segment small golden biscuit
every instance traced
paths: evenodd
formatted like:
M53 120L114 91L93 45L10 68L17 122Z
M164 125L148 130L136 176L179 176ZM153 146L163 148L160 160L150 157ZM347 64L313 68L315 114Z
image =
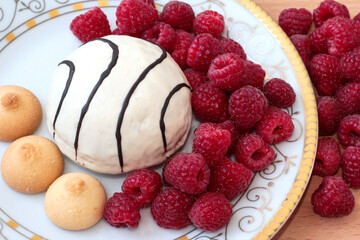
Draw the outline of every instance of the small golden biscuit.
M1 161L1 171L3 179L10 187L19 192L23 193L32 194L46 191L51 184L62 174L64 167L64 161L63 156L56 144L44 137L38 136L26 136L14 141L6 150Z
M55 225L68 230L83 230L91 227L97 223L102 217L107 198L106 193L101 183L94 177L88 174L82 173L68 173L57 179L49 188L45 196L45 209L48 216Z
M42 116L42 111L40 103L36 96L28 90L22 87L10 85L0 86L0 141L13 141L21 137L29 135L35 132L39 126L41 122Z

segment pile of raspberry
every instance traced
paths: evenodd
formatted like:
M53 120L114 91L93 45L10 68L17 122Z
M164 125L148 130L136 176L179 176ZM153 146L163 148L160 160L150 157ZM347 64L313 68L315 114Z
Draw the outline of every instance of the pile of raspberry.
M354 206L354 196L349 188L360 188L360 12L352 20L346 6L333 0L324 0L312 13L303 8L299 9L292 8L283 10L279 17L279 24L292 41L299 53L308 71L317 94L317 105L319 125L319 138L313 174L324 178L322 183L312 196L313 209L315 213L327 217L337 217L350 214ZM342 168L342 179L334 176L340 167ZM315 26L314 30L310 32L313 21Z
M263 170L274 161L276 154L271 145L287 141L292 135L294 128L291 116L282 109L291 107L295 101L296 96L293 88L286 81L276 78L265 80L265 72L259 64L249 61L242 47L238 42L222 36L225 29L224 17L215 11L207 10L196 15L189 4L178 1L169 1L159 15L152 0L123 0L116 10L117 28L111 32L106 16L99 7L95 7L74 19L70 28L80 41L85 42L111 34L126 35L144 39L159 45L167 51L183 70L192 90L191 102L194 115L201 123L194 133L192 153L180 153L167 160L162 170L162 176L153 170L143 169L130 173L122 185L122 192L115 193L108 201L103 216L112 226L136 228L139 224L141 208L150 206L153 218L161 228L179 229L192 224L205 231L216 231L228 223L232 214L232 206L230 202L244 192L250 184L255 172Z

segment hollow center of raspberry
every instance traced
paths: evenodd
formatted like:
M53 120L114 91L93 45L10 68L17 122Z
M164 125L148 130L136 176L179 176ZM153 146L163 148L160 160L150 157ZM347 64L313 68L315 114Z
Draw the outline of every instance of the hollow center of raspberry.
M133 195L137 196L141 195L142 192L140 188L141 187L137 187L133 189Z
M279 134L283 131L283 129L281 125L277 126L273 131L273 133L274 135Z
M352 130L351 130L349 134L352 140L353 139L355 141L360 141L360 137L358 133L356 131Z
M263 157L263 153L262 155L261 151L258 150L254 152L251 157L253 160L259 160Z

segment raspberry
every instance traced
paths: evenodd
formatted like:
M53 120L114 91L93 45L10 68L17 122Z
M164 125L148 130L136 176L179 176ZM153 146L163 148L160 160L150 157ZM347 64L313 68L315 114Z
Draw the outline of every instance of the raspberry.
M342 87L336 92L335 97L340 104L343 115L343 116L360 113L360 83L348 83Z
M339 87L344 83L345 79L341 76L339 64L339 60L336 57L324 54L319 54L314 56L311 60L310 65L310 74L316 88L319 94L322 95L333 96Z
M160 21L170 24L173 28L178 29L182 29L189 32L192 30L193 21L195 17L195 16L194 12L192 8L189 4L179 1L171 1L166 4L165 5L161 14L160 15Z
M312 24L312 14L307 10L303 8L298 9L292 8L288 8L290 9L283 9L279 16L278 22L280 26L289 37L296 34L308 34Z
M350 187L355 188L360 188L360 148L351 146L346 148L342 155L342 159L341 163L342 169L342 175L344 180Z
M318 121L319 123L319 135L322 136L329 136L334 134L337 130L339 123L341 119L341 109L340 105L338 101L331 97L325 96L326 97L321 97L317 98Z
M188 67L187 62L187 50L176 50L172 52L171 55L174 61L178 64L181 69L186 69Z
M353 19L353 20L360 21L360 13L358 13Z
M73 33L80 41L84 43L94 39L102 37L111 34L110 26L107 17L99 7L93 7L85 13L80 15L73 19L70 25L70 29Z
M164 174L165 181L181 190L183 192L189 194L200 194L205 191L210 181L210 169L202 155L194 153L183 153L175 156L168 162L164 168Z
M268 165L274 161L275 155L275 151L271 147L271 146L265 143L261 136L254 134L248 134L239 139L236 149L236 153L235 154L236 160L252 171L259 171L265 169Z
M266 73L262 68L260 65L250 61L245 61L245 65L247 82L248 85L261 89L263 88L264 82L265 77Z
M209 10L205 10L197 15L193 22L193 29L196 34L207 33L211 34L215 37L220 36L224 30L225 26L224 18L222 15L215 11Z
M177 31L176 29L176 40L173 49L172 57L178 64L182 69L184 69L188 67L187 62L187 58L188 50L194 38L191 34L183 30L178 29Z
M111 34L114 35L126 35L134 37L139 38L141 37L141 33L134 33L130 34L128 33L124 33L121 29L117 27L117 28L114 29Z
M149 4L151 6L155 7L155 5L154 0L139 0L142 2Z
M136 201L134 198L124 193L114 193L114 195L110 198L108 200L105 207L103 216L106 221L111 225L117 227L123 227L136 228L138 225L141 217L139 211Z
M341 120L338 128L337 135L340 144L344 147L353 146L360 147L360 115L352 115L346 117Z
M229 119L228 106L228 98L226 94L221 89L217 88L210 82L205 82L195 89L191 96L191 100L193 111L195 115L200 121L205 122L215 122L219 123Z
M344 77L356 82L360 82L360 48L357 48L352 51L348 52L343 56L341 57L340 62L340 68L341 72Z
M310 40L308 36L306 35L301 35L297 34L299 35L294 35L290 37L290 39L294 45L298 52L304 64L307 69L309 68L310 60L312 56L312 48Z
M188 215L192 206L195 201L195 197L182 192L174 187L168 187L170 188L163 189L158 195L153 202L151 206L151 213L154 219L158 226L165 228L176 229L180 229L185 227L191 224L191 221Z
M231 120L228 120L222 123L217 124L217 127L222 130L226 130L230 132L231 136L231 144L226 154L229 155L233 154L235 151L236 146L239 136L239 132L235 125Z
M321 2L320 6L313 11L313 20L317 28L319 27L329 19L337 16L341 17L350 18L349 12L346 6L335 1L331 0L326 0L322 2Z
M209 231L217 231L228 223L231 217L232 213L232 208L230 203L221 193L215 193L209 192L200 196L198 200L195 202L190 211L189 216L191 220L194 225L202 230Z
M263 93L258 89L254 87L250 86L246 86L239 89L232 94L229 101L229 112L232 118L240 128L251 128L259 121L266 110L267 106L267 100Z
M246 60L247 56L244 50L240 44L232 39L223 37L220 37L220 43L224 53L234 53L238 55L241 59Z
M328 48L327 50L328 44L327 46L327 41L324 28L321 27L314 30L309 36L310 41L313 52L317 54L324 53L328 53Z
M343 179L333 176L326 176L323 180L319 187L312 195L311 202L313 206L313 211L321 216L326 217L338 217L348 215L352 212L355 204L354 197L351 191L346 184Z
M269 107L265 114L264 114L262 118L256 125L256 132L262 137L264 141L270 144L274 144L282 142L290 138L294 130L294 126L290 115L287 113L277 108Z
M190 68L188 68L183 71L193 91L199 86L205 82L206 82L206 74L203 72L194 70Z
M245 66L244 62L237 54L233 53L226 53L215 58L210 65L208 72L208 77L214 84L216 86L224 90L232 92L246 85L247 80L245 77Z
M209 166L212 167L216 166L218 162L223 158L231 144L231 133L227 130L223 130L219 128L216 124L212 123L204 123L199 125L199 126L195 131L193 139L193 152L201 154L205 159Z
M144 31L141 38L152 42L162 47L167 51L170 52L172 49L175 43L176 39L176 34L174 29L168 24L162 22L158 22L149 28Z
M116 11L117 25L124 33L131 34L137 33L142 31L150 27L159 17L157 9L150 5L144 2L137 0L122 0Z
M160 191L162 187L162 180L160 174L153 170L147 169L142 169L133 172L129 174L123 183L122 188L123 193L133 196L137 202L138 207L145 207L149 206L153 200Z
M339 167L341 159L340 145L339 144L336 140L330 137L325 137L327 138L320 138L318 141L316 157L313 173L315 175L321 176L322 177L334 175L337 171Z
M270 80L264 85L264 93L268 100L270 104L276 107L281 108L287 108L291 106L292 106L295 101L296 96L294 90L291 85L284 81L284 80L278 78L274 78Z
M198 34L194 39L188 51L188 55L187 62L188 65L196 70L207 71L210 64L212 60L222 52L221 46L219 41L212 36L213 35L206 33Z

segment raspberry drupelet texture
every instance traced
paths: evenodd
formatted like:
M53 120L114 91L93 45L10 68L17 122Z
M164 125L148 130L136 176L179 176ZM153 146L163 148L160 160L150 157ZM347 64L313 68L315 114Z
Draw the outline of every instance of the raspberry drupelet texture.
M245 86L232 93L229 102L229 112L231 116L232 120L234 120L239 127L246 128L250 128L254 126L260 120L262 116L265 112L267 107L267 100L263 93L258 89L254 87L250 86Z
M336 92L335 97L339 103L340 103L343 116L360 113L360 83L348 83L342 87Z
M337 135L339 142L344 148L351 146L353 146L360 147L360 115L351 115L346 117L341 120L338 128Z
M219 128L216 124L212 123L201 123L195 131L193 139L193 152L201 154L205 159L207 163L211 168L216 166L218 162L224 157L227 151L231 144L231 133L227 130L223 130Z
M224 18L222 15L215 11L211 10L205 10L197 15L193 22L193 29L195 33L195 34L208 33L216 37L220 36L224 30L225 26Z
M360 13L358 13L358 14L354 16L353 20L360 21Z
M198 71L191 68L188 68L183 71L183 72L187 79L193 91L202 84L206 82L207 80L206 73L202 72L203 71Z
M222 37L220 37L220 43L224 53L234 53L238 55L241 59L246 60L247 56L243 48L239 43L234 40L230 38Z
M266 74L266 72L262 69L261 65L255 63L251 61L245 61L245 67L246 71L245 73L247 80L247 84L251 86L255 87L261 90L263 87Z
M170 187L162 190L158 195L153 202L151 206L151 213L153 218L158 226L165 228L172 229L180 229L185 227L191 224L191 221L188 215L192 206L196 200L194 196L184 193L174 187Z
M218 88L214 86L214 84L210 82L205 82L196 88L193 92L191 98L191 102L194 114L200 121L205 122L212 122L219 123L227 120L230 118L228 110L228 97L225 92Z
M227 53L218 56L214 59L210 65L208 72L208 78L213 82L215 86L227 91L232 92L246 85L247 85L247 80L245 72L246 72L245 65L244 61L235 53Z
M313 54L312 52L312 48L310 38L306 35L302 35L298 34L290 37L290 39L294 45L298 52L304 64L307 69L309 68L310 60L311 59Z
M338 142L334 139L330 137L325 137L327 138L320 138L318 141L316 157L315 163L314 165L313 174L323 177L328 176L334 175L337 171L339 167L341 160L341 155L340 146Z
M260 121L255 126L257 134L261 136L266 143L270 144L274 144L282 142L290 138L294 130L294 125L290 115L284 111L273 107L268 107L268 109L265 113Z
M171 52L175 43L176 39L176 34L174 29L168 24L161 22L157 22L151 27L147 29L142 33L142 37L141 38L152 42L164 48L166 51Z
M195 15L193 10L191 6L187 3L179 1L171 1L167 3L166 3L161 14L160 15L160 21L170 24L173 28L178 29L182 29L189 32L192 30L193 21L195 17Z
M134 197L137 203L138 207L146 207L151 205L151 203L160 191L162 187L162 180L160 174L150 169L142 169L130 173L127 177L123 183L122 188L123 193L130 195Z
M320 6L313 11L313 20L317 28L319 27L329 19L337 16L346 18L350 18L350 15L348 10L346 6L335 1L331 0L326 0L322 2L321 2Z
M314 56L311 60L310 65L310 75L313 82L317 90L319 95L333 96L336 92L338 88L344 84L345 80L341 75L339 61L336 57L325 54L319 54Z
M172 158L166 165L164 168L164 173L163 173L165 181L174 186L183 192L189 194L200 194L205 191L210 181L210 169L202 155L194 153L181 153Z
M141 38L141 33L143 32L135 33L126 33L122 31L119 27L116 27L112 32L111 34L114 35L125 35L135 37L137 38Z
M298 9L292 8L288 8L290 9L283 9L279 16L278 22L280 26L289 37L293 35L300 34L308 34L312 24L312 13L307 10L303 8Z
M80 15L73 19L70 25L70 29L73 33L81 42L85 43L91 40L105 36L110 35L111 31L109 23L107 17L99 7L93 7L85 13Z
M317 100L318 119L319 127L319 136L329 136L335 134L337 130L342 115L341 112L341 106L337 100L331 97L325 96L323 97L318 97Z
M248 169L243 165L237 162L232 161L229 157L224 157L213 170L211 176L211 180L208 189L209 192L217 192L222 194L230 201L237 197L241 193L248 187L250 183L253 176L252 171Z
M355 204L354 197L351 191L342 178L331 176L326 176L323 180L318 189L313 193L311 198L311 202L313 206L313 211L321 216L326 217L339 217L351 214Z
M209 192L200 196L197 200L192 207L190 211L189 216L193 224L197 227L202 230L209 231L213 232L218 230L224 226L228 223L231 217L232 213L232 208L230 203L222 194Z
M232 120L228 120L220 124L219 122L217 125L217 127L222 130L226 130L230 132L231 136L231 144L227 151L226 155L230 155L234 153L235 151L236 145L239 138L240 134L234 122L230 121Z
M360 188L360 148L351 146L346 148L342 155L342 159L341 163L342 169L342 176L344 180L350 187L355 188Z
M356 82L360 83L360 48L358 47L352 51L348 52L343 56L341 57L340 62L340 68L341 72L344 77L353 81Z
M138 225L141 217L139 211L136 201L133 197L124 193L114 193L114 195L110 198L108 200L105 207L103 216L106 221L111 225L117 227L123 227L136 228Z
M154 0L139 0L146 3L154 7L155 7L155 5Z
M175 43L173 47L172 57L178 64L182 69L184 69L188 67L187 62L187 58L188 50L194 38L193 35L183 30L179 29L177 30L176 31L176 39Z
M274 161L275 155L275 151L271 147L271 146L264 142L260 135L253 134L249 134L240 138L237 145L236 150L235 156L237 161L252 171L259 171L265 169L268 165Z
M283 80L278 78L274 78L270 80L264 85L264 93L268 100L270 104L276 107L281 108L287 108L291 106L292 106L295 101L296 95L291 85Z
M117 25L121 30L123 32L127 34L131 34L138 33L148 28L157 21L159 17L157 9L147 3L137 0L122 0L116 11Z
M328 49L327 48L328 46L324 28L321 27L316 29L310 34L309 33L309 37L313 54L328 53Z

